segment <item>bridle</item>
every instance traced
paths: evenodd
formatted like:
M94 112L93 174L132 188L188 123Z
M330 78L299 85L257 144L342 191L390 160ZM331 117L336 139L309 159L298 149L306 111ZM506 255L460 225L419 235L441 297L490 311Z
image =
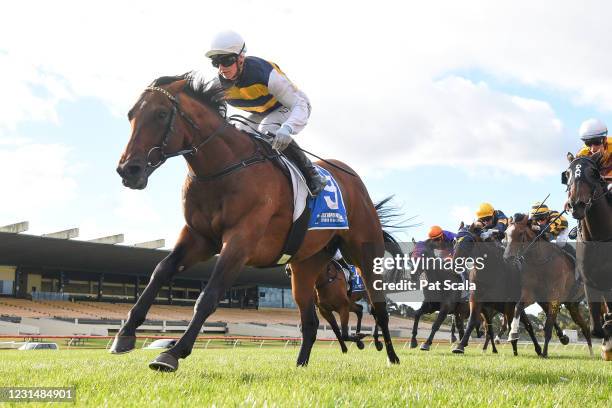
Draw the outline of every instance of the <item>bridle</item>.
M570 165L571 173L571 182L568 182L566 192L569 192L572 184L575 184L579 180L583 181L590 188L591 192L589 199L585 204L585 212L589 210L594 203L608 194L608 190L605 186L605 180L599 171L597 173L599 177L599 183L603 188L601 193L596 194L597 181L592 181L587 177L583 175L584 170L580 168L573 169L575 166L573 161ZM597 170L598 166L590 157L581 157L574 160L585 160L592 164ZM568 204L571 209L572 206L572 201L568 199Z
M199 131L200 129L193 120L180 107L179 99L163 88L155 86L150 86L145 89L145 92L157 92L162 94L168 98L172 104L172 108L169 119L160 144L151 148L147 154L146 161L147 168L155 169L162 165L167 159L178 156L187 155L196 155L199 149L212 140L228 126L228 123L225 121L203 141L196 145L195 144L188 148L171 153L166 153L165 149L169 143L171 138L175 131L175 122L178 115L180 115L194 130ZM153 162L151 158L152 154L157 151L159 151L160 158L157 162Z

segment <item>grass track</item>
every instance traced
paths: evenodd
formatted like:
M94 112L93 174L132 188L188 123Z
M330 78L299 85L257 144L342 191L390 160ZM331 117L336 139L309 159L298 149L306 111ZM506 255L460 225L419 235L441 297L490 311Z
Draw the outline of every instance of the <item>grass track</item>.
M179 371L169 375L148 370L147 363L157 355L156 351L138 350L126 355L112 356L101 350L70 350L30 352L0 351L0 386L75 386L79 406L289 406L441 406L559 406L612 407L612 365L597 358L589 358L586 351L555 350L549 360L538 359L531 350L520 350L521 356L513 357L509 346L502 346L500 355L483 354L471 346L463 356L451 355L447 345L440 345L435 351L399 350L401 366L387 366L384 352L377 352L372 348L360 352L353 346L345 356L335 347L315 346L309 368L297 370L294 366L298 348L197 350L186 360L181 360Z

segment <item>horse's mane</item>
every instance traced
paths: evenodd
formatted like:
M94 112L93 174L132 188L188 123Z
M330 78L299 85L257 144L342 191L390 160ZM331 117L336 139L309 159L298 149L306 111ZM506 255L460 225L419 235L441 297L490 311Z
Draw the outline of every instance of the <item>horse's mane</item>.
M518 222L522 222L523 220L527 215L522 213L515 213L513 217L513 221L516 223Z
M218 80L216 79L206 81L204 78L194 71L191 71L181 75L169 76L163 76L154 80L150 85L158 87L170 84L182 80L186 80L185 86L182 91L194 99L217 112L224 108L225 104L225 91Z

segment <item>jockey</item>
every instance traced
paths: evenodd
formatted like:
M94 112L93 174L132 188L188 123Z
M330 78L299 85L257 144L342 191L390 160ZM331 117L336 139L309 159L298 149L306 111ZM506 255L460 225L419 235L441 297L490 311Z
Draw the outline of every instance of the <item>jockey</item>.
M503 212L499 210L495 210L491 204L485 202L480 204L478 210L476 211L477 223L483 231L479 237L484 240L494 237L496 240L501 241L508 224L507 218Z
M442 229L440 226L435 225L430 228L428 235L429 240L433 245L434 248L442 252L442 257L453 256L454 242L456 234Z
M559 216L559 212L550 210L546 205L536 201L533 205L530 211L529 218L535 222L532 225L532 230L538 233L541 233L542 229L546 227L546 231L543 235L547 241L552 241L554 238L557 246L571 254L575 258L576 255L574 247L568 244L569 233L568 222L564 216Z
M339 266L344 273L346 281L348 285L348 292L355 292L364 291L365 289L363 282L357 272L354 265L349 264L343 256L339 248L333 256L333 261Z
M602 168L601 175L607 179L608 183L612 182L612 141L610 137L608 137L608 130L606 124L597 119L588 119L581 124L579 131L580 138L584 142L585 146L577 153L576 157L581 157L590 156L596 153L601 152L603 156L602 159Z
M210 58L213 66L218 69L218 78L225 91L225 99L228 104L236 108L250 113L248 119L257 123L259 132L265 134L269 132L275 135L271 142L273 148L282 152L296 164L305 176L311 193L316 196L327 184L326 178L320 175L311 162L293 139L292 135L296 135L306 126L311 110L311 106L307 96L292 83L276 64L254 56L246 56L246 44L240 35L232 31L225 31L217 34L213 39L209 50L205 55Z

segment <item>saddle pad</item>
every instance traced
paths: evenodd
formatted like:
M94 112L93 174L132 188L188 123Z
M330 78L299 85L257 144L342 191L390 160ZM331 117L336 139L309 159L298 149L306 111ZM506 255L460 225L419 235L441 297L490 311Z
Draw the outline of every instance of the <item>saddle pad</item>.
M296 166L284 157L281 158L289 170L293 189L293 219L294 223L302 214L307 204L311 211L311 215L308 225L308 229L349 229L348 220L340 188L338 184L331 174L325 169L317 165L315 167L328 181L327 185L321 193L316 197L311 196L305 180L303 176Z
M351 292L362 292L366 290L365 285L354 265L349 265L351 269L350 278L350 288Z
M316 168L321 175L327 179L327 184L323 191L313 198L309 195L308 204L311 211L311 217L308 226L308 230L325 229L349 229L348 220L345 206L343 200L342 193L338 184L329 171L315 164Z

